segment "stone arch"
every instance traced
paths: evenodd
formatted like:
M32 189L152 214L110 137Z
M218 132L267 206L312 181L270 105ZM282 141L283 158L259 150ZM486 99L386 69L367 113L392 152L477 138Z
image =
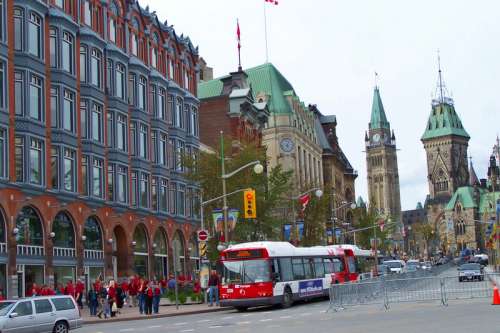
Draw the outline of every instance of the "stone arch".
M76 244L76 227L73 218L69 212L64 210L57 213L53 220L51 224L51 232L54 232L55 235L53 239L53 243L55 247L68 248L75 248Z
M127 240L127 235L125 229L122 225L118 224L113 228L112 237L112 250L113 274L115 278L122 277L126 277L128 272L128 268L129 244Z

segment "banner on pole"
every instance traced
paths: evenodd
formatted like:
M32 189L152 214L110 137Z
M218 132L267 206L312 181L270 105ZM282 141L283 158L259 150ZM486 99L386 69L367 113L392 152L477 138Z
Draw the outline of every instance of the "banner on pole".
M283 237L284 241L290 241L291 237L292 225L290 224L284 224L283 227Z
M232 232L235 228L238 220L239 214L239 210L235 209L230 209L228 212L228 220L229 228Z
M214 209L212 212L212 216L215 227L217 232L222 232L224 229L224 215L222 210L220 209Z
M332 228L327 228L326 232L327 238L327 243L329 244L333 244L334 239L333 238L333 232Z
M304 221L297 221L296 224L297 228L298 238L299 241L303 239L302 238L304 233Z

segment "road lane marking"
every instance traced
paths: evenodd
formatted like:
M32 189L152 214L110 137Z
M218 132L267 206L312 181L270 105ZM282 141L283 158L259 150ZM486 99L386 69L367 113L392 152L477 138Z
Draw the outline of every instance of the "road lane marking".
M195 330L193 329L186 329L184 330L179 331L181 332L192 332Z
M181 322L179 323L174 323L174 326L180 326L185 325L188 323L186 322Z
M272 311L264 311L266 312L262 312L262 314L268 314L274 312Z
M228 317L223 317L220 319L225 320L229 320L234 318L234 316L226 316Z
M210 319L205 319L197 321L197 323L202 323L209 322L212 320Z
M163 327L160 325L154 325L146 327L149 329L159 328Z
M278 318L282 319L289 319L292 317L290 316L282 316Z
M310 313L303 313L298 315L302 316L308 316L312 314Z
M243 325L250 324L250 321L240 321L242 322L238 322L235 324L239 325Z
M268 319L264 319L258 320L261 322L265 322L273 320L270 318L266 318Z
M224 326L219 325L212 325L214 326L209 326L209 328L220 328Z
M254 314L246 314L242 315L242 317L247 317L252 315Z
M119 332L127 332L135 330L132 328L127 328L125 329L120 329Z

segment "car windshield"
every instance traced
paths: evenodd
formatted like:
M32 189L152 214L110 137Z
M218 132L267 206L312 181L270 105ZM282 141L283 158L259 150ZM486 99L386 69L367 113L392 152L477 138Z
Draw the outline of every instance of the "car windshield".
M4 301L5 302L0 302L0 316L5 316L13 306L15 303L16 302L12 302Z
M384 265L386 265L390 268L401 268L402 266L403 265L399 262L394 261L392 262L384 262Z
M241 283L246 284L250 283L269 282L271 278L269 261L265 260L247 260L243 261L223 261L223 271L222 273L223 283L227 284L230 283Z
M465 264L461 266L460 265L460 270L480 270L480 265L478 264Z
M409 262L411 261L407 262L407 265L412 266L419 266L419 262Z

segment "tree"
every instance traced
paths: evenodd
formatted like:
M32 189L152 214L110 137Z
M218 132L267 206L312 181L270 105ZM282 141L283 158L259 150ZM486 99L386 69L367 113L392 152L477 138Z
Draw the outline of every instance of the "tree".
M257 205L257 219L247 220L243 219L243 192L227 197L229 208L235 208L241 212L235 230L230 234L232 242L252 241L261 240L278 240L282 234L281 221L274 213L276 208L286 203L286 195L289 190L292 175L292 171L283 171L279 165L259 175L255 174L251 167L226 180L226 194L240 189L251 188L256 189ZM222 196L221 165L220 151L215 154L205 153L200 153L198 157L184 156L183 161L187 170L186 178L198 183L203 193L203 201ZM237 148L233 147L229 138L224 146L226 174L231 172L255 160L261 161L263 165L267 166L265 147L258 147L253 144L242 144ZM209 226L211 235L217 235L212 219L213 209L222 209L222 199L204 206L205 225ZM209 245L208 252L216 253L213 248L218 242L213 240Z
M415 233L423 239L425 243L426 254L429 255L429 244L431 240L435 237L434 229L431 224L427 223L422 223L420 222L415 224L414 229L415 227Z
M361 247L369 250L372 246L370 240L375 236L374 228L376 228L376 235L379 240L380 238L380 243L378 243L377 249L381 251L385 251L389 249L387 242L388 238L388 235L392 233L395 229L395 225L389 225L385 226L383 231L380 230L380 226L378 224L381 218L379 214L376 213L374 209L368 208L369 209L360 208L356 208L354 212L357 222L356 229L365 229L356 232L356 244ZM384 218L384 224L388 224L389 219Z

